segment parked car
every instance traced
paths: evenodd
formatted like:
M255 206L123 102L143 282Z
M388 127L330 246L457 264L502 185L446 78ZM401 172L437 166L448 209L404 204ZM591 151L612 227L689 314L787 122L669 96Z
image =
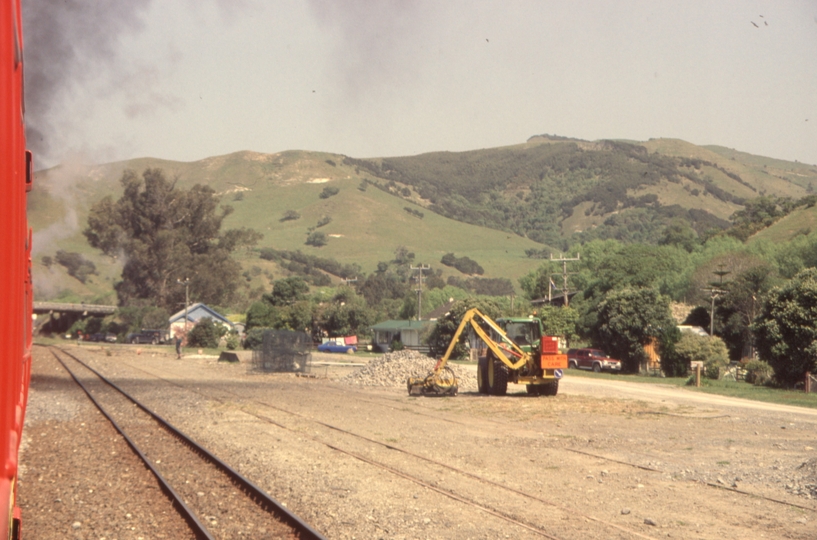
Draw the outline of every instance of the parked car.
M159 330L149 330L143 329L138 332L129 333L126 338L126 343L137 344L158 344L166 342L166 332Z
M321 344L316 348L319 352L342 353L353 353L357 351L357 345L348 345L344 343L335 341L328 341Z
M614 372L620 372L622 368L621 360L610 358L603 350L588 348L582 348L580 349L569 349L567 353L569 368L574 368L590 370L597 372L605 371Z
M96 333L89 336L89 341L98 342L116 343L117 339L116 334L110 333Z

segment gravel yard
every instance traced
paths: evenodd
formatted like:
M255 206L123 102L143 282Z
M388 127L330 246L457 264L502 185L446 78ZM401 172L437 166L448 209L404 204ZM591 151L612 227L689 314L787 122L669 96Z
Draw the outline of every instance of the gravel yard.
M569 372L555 398L527 396L524 387L511 385L507 397L477 395L473 366L457 366L461 380L459 396L443 398L408 397L404 381L409 375L425 375L435 360L414 358L405 353L363 361L354 355L314 355L311 377L251 372L249 364L218 363L214 358L188 357L178 360L164 348L94 347L69 348L250 478L329 538L537 538L706 538L719 539L772 538L807 539L817 538L817 415L745 408L740 402L684 402L684 390L665 400L658 384L656 397L612 395L596 387L572 383ZM158 502L155 488L123 494L119 476L138 472L109 434L94 443L87 433L106 434L104 424L64 382L43 348L35 349L35 375L25 427L21 497L26 530L30 538L178 538L169 528L174 517L159 510L130 510ZM138 532L126 526L136 515L147 516ZM107 489L99 502L88 497L103 488ZM99 510L110 509L103 521L94 521Z

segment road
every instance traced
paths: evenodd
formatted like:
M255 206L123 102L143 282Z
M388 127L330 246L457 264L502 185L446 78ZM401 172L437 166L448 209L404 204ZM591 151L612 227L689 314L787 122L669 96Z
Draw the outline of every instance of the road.
M740 409L771 412L786 415L795 415L802 418L817 421L817 409L812 409L794 406L756 401L710 394L666 384L648 384L606 379L598 379L569 375L560 381L560 393L580 395L589 395L623 399L631 399L675 405L691 405L699 407L715 407L725 409Z

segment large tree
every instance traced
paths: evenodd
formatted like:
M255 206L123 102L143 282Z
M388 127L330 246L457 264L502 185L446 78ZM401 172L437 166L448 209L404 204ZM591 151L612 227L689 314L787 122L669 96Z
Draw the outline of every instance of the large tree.
M239 284L240 266L229 254L241 245L252 245L260 239L260 234L253 230L239 229L221 232L222 221L233 211L229 206L218 207L220 199L210 187L198 184L187 190L176 187L176 181L169 182L161 169L146 169L140 178L132 171L126 169L120 181L125 192L116 202L109 195L92 206L84 234L92 246L111 256L123 256L125 260L121 280L115 286L121 305L149 302L174 313L185 300L185 287L177 282L189 279L190 299L219 305L227 305L232 301Z
M805 373L817 371L817 269L811 268L802 271L783 287L773 290L768 296L753 325L758 353L762 359L768 362L774 370L777 381L786 386L793 386L804 379Z
M654 341L659 341L664 332L675 325L671 315L669 298L659 294L655 288L626 288L609 292L603 301L599 303L596 323L593 329L594 343L613 356L622 360L624 369L628 372L638 372L641 363L646 359L645 346Z

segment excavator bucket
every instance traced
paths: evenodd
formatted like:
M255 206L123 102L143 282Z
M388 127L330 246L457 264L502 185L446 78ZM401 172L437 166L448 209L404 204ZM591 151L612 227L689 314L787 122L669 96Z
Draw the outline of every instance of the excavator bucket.
M432 371L429 375L424 378L420 378L412 377L407 380L407 386L409 395L442 396L457 395L458 391L458 380L453 371L449 367L445 367L438 371Z

